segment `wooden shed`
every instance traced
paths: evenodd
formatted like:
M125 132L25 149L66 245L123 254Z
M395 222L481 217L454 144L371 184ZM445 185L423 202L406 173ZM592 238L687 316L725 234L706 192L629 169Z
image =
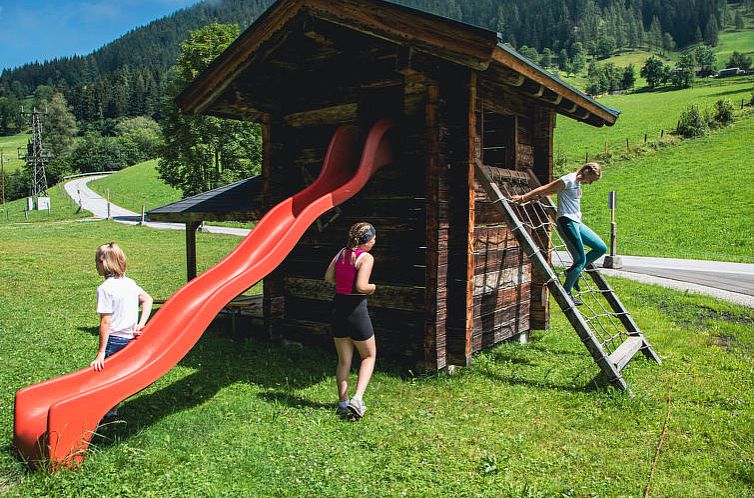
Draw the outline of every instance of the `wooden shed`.
M356 123L365 131L379 118L393 118L395 163L376 174L362 191L313 225L281 266L264 280L264 322L270 336L307 342L330 341L329 314L333 289L321 278L329 261L343 244L348 227L356 221L371 221L378 231L373 278L379 289L369 303L381 356L432 370L469 363L474 352L529 330L548 327L548 292L502 217L475 182L475 158L490 167L516 171L532 170L541 183L552 180L553 133L557 113L593 126L613 125L618 114L553 76L504 45L497 33L379 0L280 0L255 22L176 99L184 112L260 122L263 127L264 151L259 201L266 209L303 188L316 177L331 136L339 125Z

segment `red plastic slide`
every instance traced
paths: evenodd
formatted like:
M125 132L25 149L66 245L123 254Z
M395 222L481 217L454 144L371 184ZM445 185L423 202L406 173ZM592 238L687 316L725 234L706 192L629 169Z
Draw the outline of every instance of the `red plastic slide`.
M226 304L259 281L279 265L316 218L355 195L378 169L392 162L392 150L386 133L393 127L389 120L381 120L374 125L366 138L360 160L358 156L361 142L357 128L351 125L338 128L331 141L319 177L307 188L280 203L268 212L237 248L221 261L179 289L150 320L141 336L116 355L106 360L104 370L99 372L88 368L24 388L16 392L14 418L14 447L19 456L27 461L50 460L54 467L80 462L98 423L110 408L153 383L181 360L198 340L210 323Z

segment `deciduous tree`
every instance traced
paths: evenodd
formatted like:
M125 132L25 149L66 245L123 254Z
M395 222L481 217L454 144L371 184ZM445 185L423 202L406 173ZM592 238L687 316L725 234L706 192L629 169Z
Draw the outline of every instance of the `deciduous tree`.
M163 110L164 119L161 124L164 144L160 149L161 157L158 168L161 177L169 184L182 190L185 195L192 195L259 173L261 161L261 133L258 125L209 117L183 115L171 98L166 100ZM190 33L188 40L182 43L175 69L176 76L170 91L170 96L175 96L184 88L218 55L238 36L238 26L213 23Z

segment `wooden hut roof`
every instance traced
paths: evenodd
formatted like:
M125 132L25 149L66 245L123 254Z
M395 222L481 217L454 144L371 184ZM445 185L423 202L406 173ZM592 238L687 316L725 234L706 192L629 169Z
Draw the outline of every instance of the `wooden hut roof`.
M289 33L285 28L288 24L305 16L344 27L395 44L410 55L414 51L443 59L479 71L487 78L542 102L564 115L596 126L613 125L620 112L603 105L531 62L503 43L499 33L381 0L279 0L261 16L176 98L178 105L187 113L208 114L237 119L259 120L263 112L274 112L274 104L259 95L248 95L234 83L242 74L246 74L284 43Z
M251 221L258 220L262 217L264 210L262 199L262 176L255 176L228 185L204 192L152 210L147 213L151 221L180 222L205 221Z

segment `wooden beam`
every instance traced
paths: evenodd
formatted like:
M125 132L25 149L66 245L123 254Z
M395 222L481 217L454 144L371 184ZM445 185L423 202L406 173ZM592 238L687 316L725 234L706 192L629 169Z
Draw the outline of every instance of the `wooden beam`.
M511 69L544 86L552 91L565 97L591 113L603 119L606 123L611 125L615 123L617 117L591 100L585 95L573 89L558 81L548 74L529 65L506 50L500 47L496 47L492 56L494 63L500 64Z
M474 274L475 206L475 190L474 186L475 170L475 163L478 159L478 151L476 147L477 139L476 111L478 102L477 97L477 72L472 71L469 86L469 103L468 134L469 138L468 151L467 176L468 180L467 189L468 207L466 261L466 315L465 319L466 339L465 351L467 364L471 363L472 347L473 317L473 306L475 282Z
M197 274L197 259L196 236L196 232L201 224L201 221L192 221L186 223L185 238L186 236L186 250L187 272L187 281L193 280Z
M295 113L284 116L285 125L296 127L324 125L331 125L355 122L358 117L358 103L349 103Z

